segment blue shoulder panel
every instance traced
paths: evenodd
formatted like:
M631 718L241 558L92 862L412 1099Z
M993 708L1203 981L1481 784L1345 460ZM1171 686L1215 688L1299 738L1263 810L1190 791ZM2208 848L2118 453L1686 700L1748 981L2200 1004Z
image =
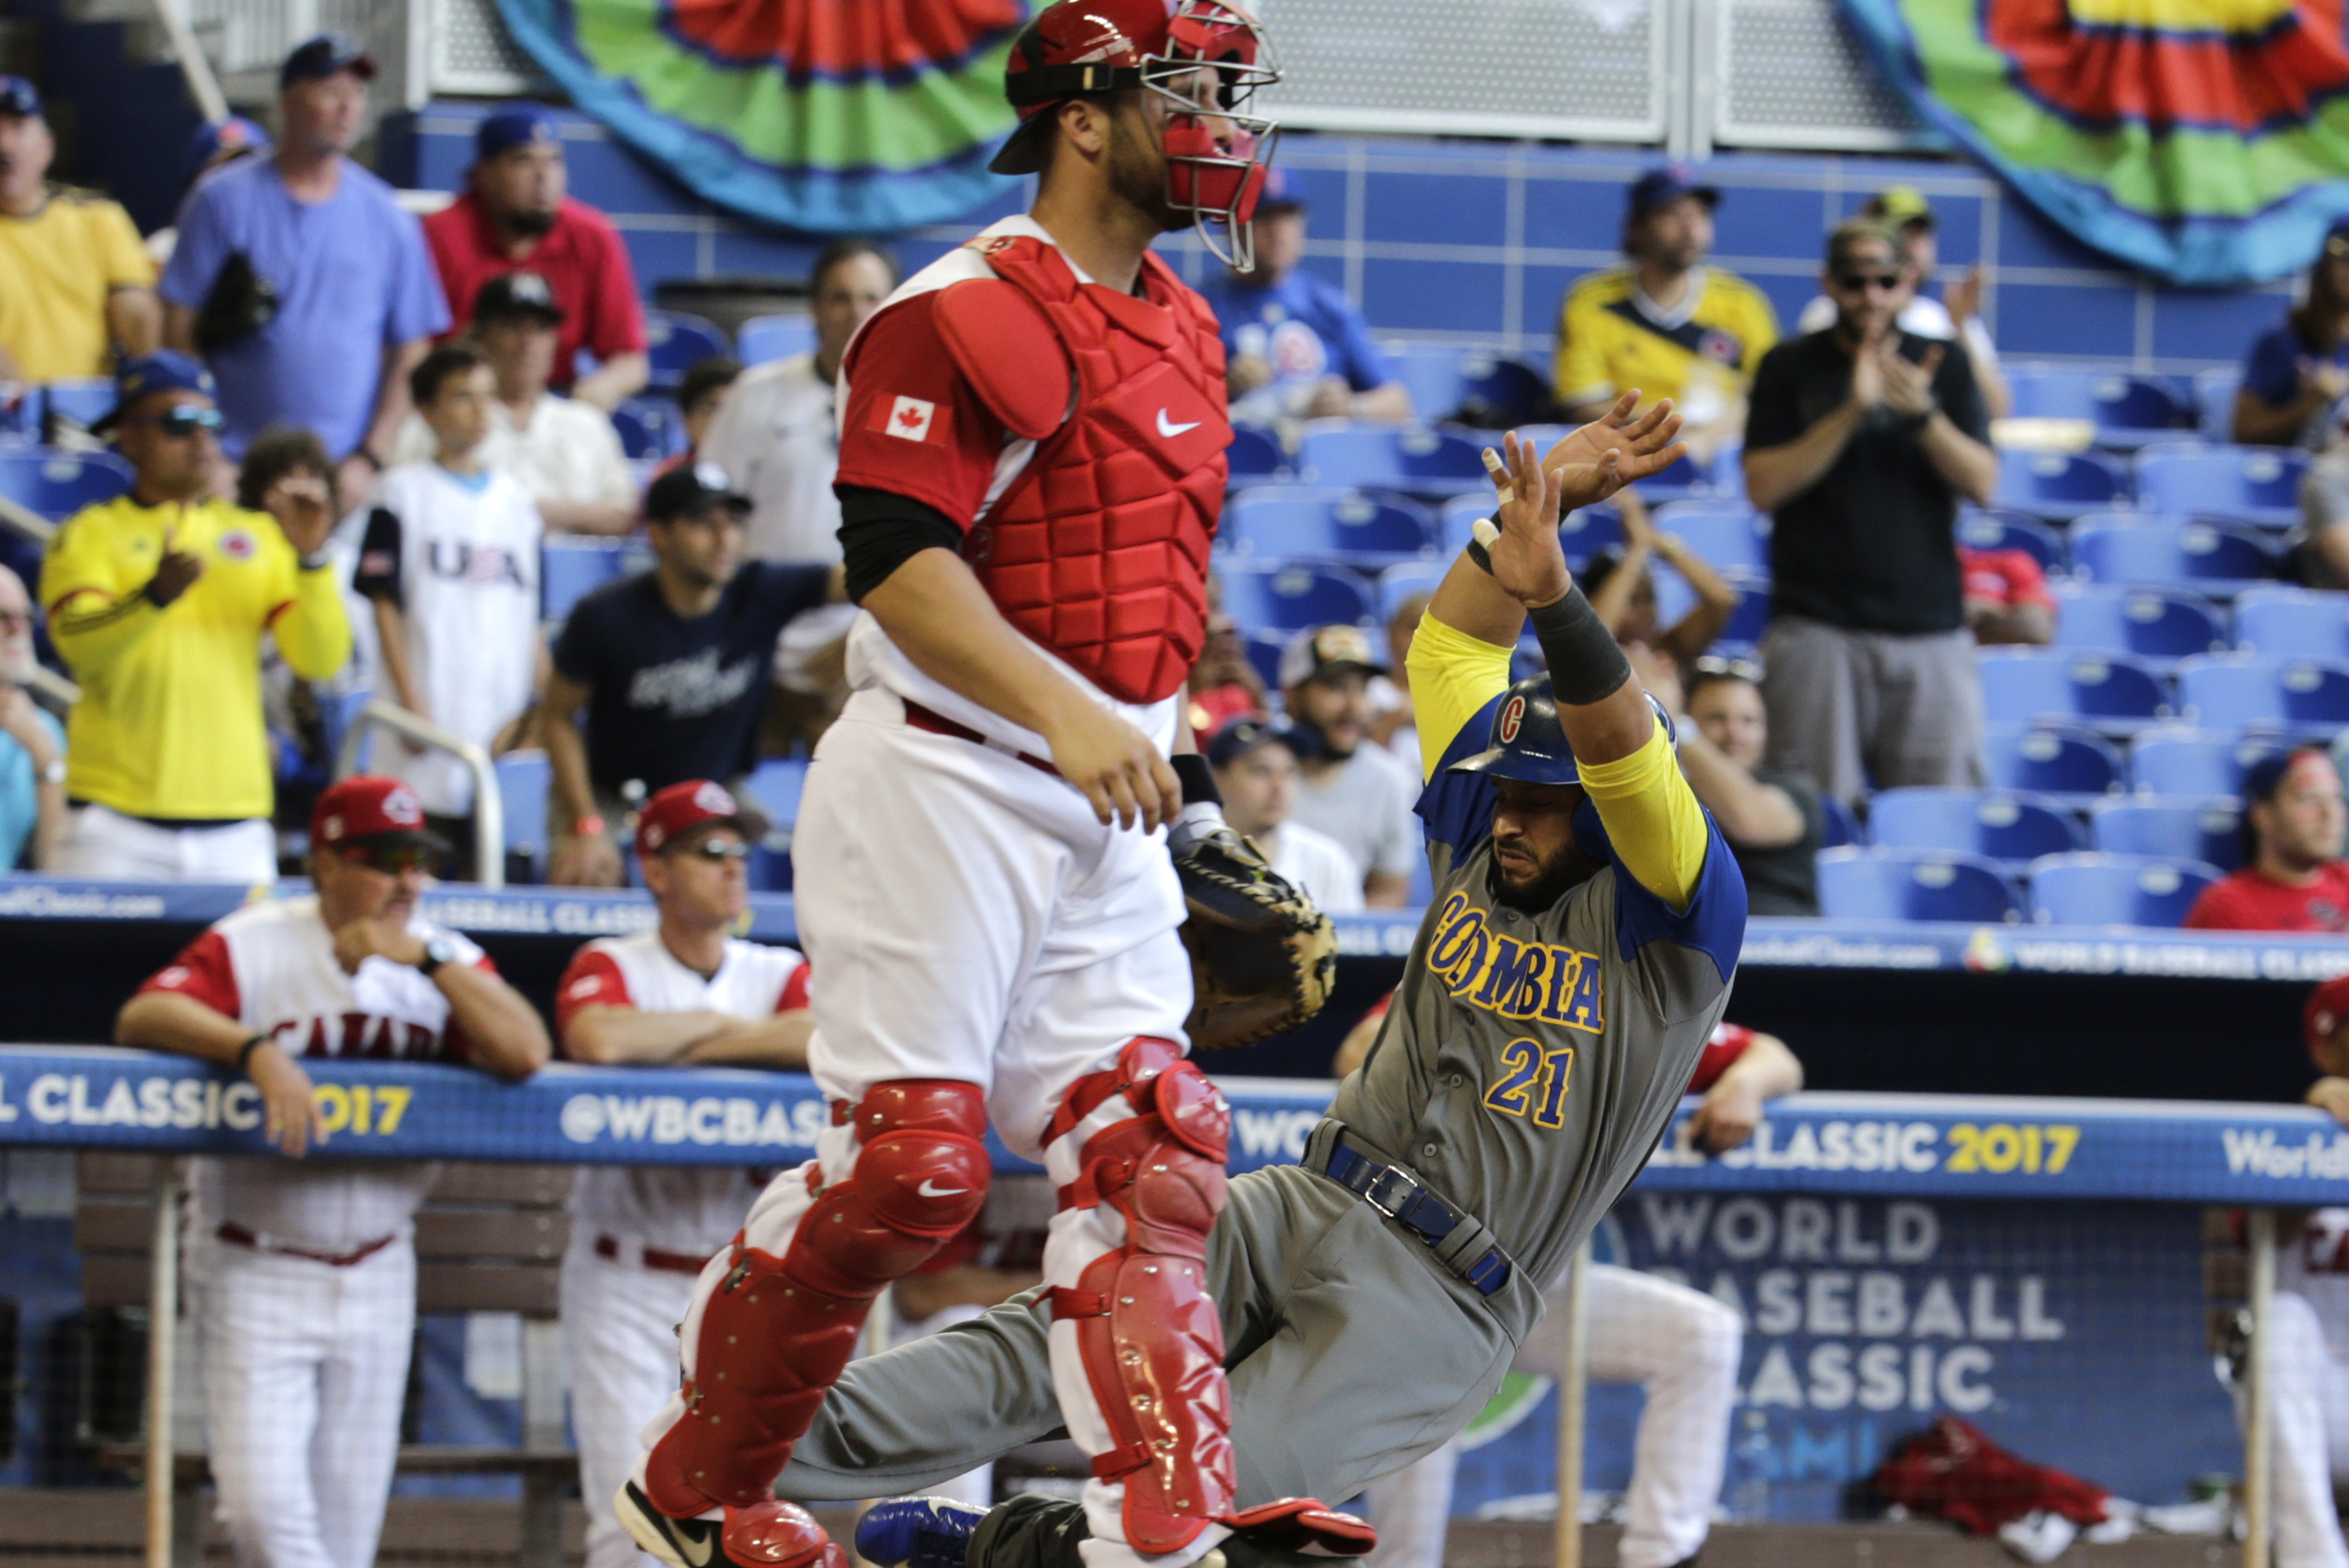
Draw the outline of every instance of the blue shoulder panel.
M1748 894L1741 868L1709 811L1704 813L1709 838L1702 870L1685 912L1678 913L1630 872L1616 856L1595 805L1586 799L1573 822L1578 844L1587 852L1607 861L1617 869L1617 925L1621 958L1630 963L1647 944L1662 938L1712 956L1725 983L1734 970L1748 917Z
M1446 771L1454 764L1485 750L1489 747L1494 716L1508 693L1498 692L1463 724L1438 762L1413 810L1423 820L1424 840L1450 847L1454 865L1464 861L1489 836L1495 792L1491 779L1482 773L1456 774Z

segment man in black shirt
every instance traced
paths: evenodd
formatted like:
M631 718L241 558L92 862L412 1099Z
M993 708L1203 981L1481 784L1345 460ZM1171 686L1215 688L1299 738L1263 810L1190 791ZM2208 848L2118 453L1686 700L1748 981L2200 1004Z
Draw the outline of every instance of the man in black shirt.
M623 879L619 841L629 808L668 784L695 777L737 781L753 767L759 726L779 633L794 615L842 596L838 568L742 561L744 523L751 504L722 468L703 462L681 465L653 483L645 502L656 568L589 593L574 606L556 644L546 697L553 848L551 882L564 885L617 886ZM576 722L585 709L584 743Z
M1964 625L1961 577L1953 538L1959 497L1987 504L1998 473L1984 407L1967 355L1899 330L1894 321L1915 285L1889 232L1864 219L1841 225L1831 234L1823 282L1838 312L1834 326L1780 345L1763 360L1753 389L1744 462L1749 498L1772 514L1773 620L1764 645L1773 761L1802 769L1847 803L1859 799L1868 787L1982 783L1982 706L1973 641Z

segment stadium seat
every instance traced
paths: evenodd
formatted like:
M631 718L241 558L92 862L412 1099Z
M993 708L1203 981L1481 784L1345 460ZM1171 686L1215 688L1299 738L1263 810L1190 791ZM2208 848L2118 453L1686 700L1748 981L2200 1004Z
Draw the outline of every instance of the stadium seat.
M112 409L116 401L116 387L112 377L100 377L58 379L45 384L43 391L47 414L87 429Z
M1274 559L1319 556L1376 557L1381 564L1433 553L1435 521L1423 507L1400 497L1375 497L1342 488L1299 485L1261 485L1237 492L1227 503L1217 539L1238 554Z
M2175 928L2181 924L2199 892L2223 875L2217 867L2194 860L2087 851L2051 855L2035 861L2028 868L2033 916L2036 923L2063 925Z
M2216 442L2232 441L2233 411L2243 377L2240 366L2227 366L2199 371L2191 377L2199 426L2205 438Z
M2000 472L1995 492L1995 505L2043 518L2066 519L2124 502L2127 495L2126 475L2116 463L2095 453L2073 454L2010 450L2000 453Z
M1989 778L1992 787L2082 802L2121 789L2126 776L2122 755L2112 744L2087 731L2024 725L1994 725L1988 727L1986 748Z
M627 574L643 553L624 541L554 538L546 541L542 550L542 616L548 622L565 618L578 600L595 589Z
M545 751L533 750L509 752L493 761L502 810L504 849L510 864L519 859L528 869L523 881L542 881L547 872L550 844L547 830L547 803L551 767Z
M812 317L802 313L764 315L744 321L736 332L736 357L746 368L812 352L816 346L816 330Z
M2055 803L2013 793L1944 788L1894 788L1878 792L1870 801L1869 826L1872 843L1887 848L1962 851L2019 865L2044 855L2068 852L2081 844L2069 815Z
M2289 528L2300 522L2299 483L2309 455L2285 449L2186 442L2149 447L2138 454L2135 469L2138 502L2149 510L2209 517L2273 528Z
M1378 583L1378 617L1382 625L1390 623L1403 603L1415 594L1432 594L1448 569L1448 562L1432 560L1401 563L1390 567L1381 574Z
M2156 727L2142 732L2133 740L2130 752L2131 778L2135 789L2143 793L2178 797L2240 795L2242 774L2253 763L2277 748L2277 739L2237 736L2232 733L2178 725Z
M1287 634L1257 631L1244 632L1244 646L1247 658L1268 694L1280 692L1279 665L1288 639Z
M2063 534L2041 520L2018 511L1970 511L1959 519L1957 542L1967 548L1983 552L2020 549L2032 555L2047 573L2064 572L2068 564L2068 549Z
M661 460L683 451L686 444L682 423L672 405L647 399L630 398L615 408L610 417L621 441L624 455L631 460L649 459Z
M1831 918L1886 921L1946 921L1979 923L2015 922L2022 918L2022 902L2013 885L1996 861L1974 855L1916 850L1848 847L1821 851L1816 862L1822 913Z
M2057 582L2053 590L2059 604L2055 641L2060 647L2123 652L2153 660L2172 660L2224 650L2228 645L2220 612L2203 597L2184 590L2149 586L2124 587L2109 583Z
M1768 538L1771 518L1743 507L1724 507L1714 503L1686 501L1669 504L1657 510L1654 519L1658 531L1678 535L1697 556L1718 571L1744 570L1766 575L1770 568Z
M2105 733L2127 733L2170 714L2168 694L2152 668L2136 656L2019 647L1995 647L1982 650L1978 658L1987 721L1992 724L2078 723Z
M2010 364L2002 368L2012 397L2011 415L2015 418L2087 420L2095 427L2097 446L2134 448L2177 436L2187 414L2172 387L2162 378L2064 366Z
M806 779L808 763L794 759L761 760L744 782L742 795L767 820L768 831L754 848L748 869L750 887L762 892L789 892L792 884L790 846Z
M1561 545L1569 563L1578 566L1602 549L1621 544L1623 537L1619 512L1610 504L1602 504L1568 512L1560 524ZM1492 515L1497 500L1490 490L1454 496L1439 509L1436 532L1440 556L1448 561L1470 542L1474 521Z
M1241 628L1253 632L1287 633L1319 624L1364 622L1371 616L1373 602L1371 591L1359 577L1341 568L1228 560L1218 567L1225 610Z
M713 322L688 313L653 308L645 310L645 325L651 367L649 385L658 390L674 391L691 365L704 358L729 355L733 351L725 332Z
M2220 521L2135 519L2129 513L2111 513L2079 521L2070 535L2075 574L2084 579L2114 583L2194 586L2215 594L2227 595L2275 575L2276 559L2265 538L2247 525Z
M2349 659L2349 593L2274 585L2246 590L2235 602L2235 645L2240 651L2292 657Z
M1457 420L1483 428L1501 428L1517 425L1540 414L1549 403L1547 379L1526 365L1487 350L1451 345L1388 341L1379 344L1409 394L1416 415L1426 422Z
M1274 480L1287 473L1287 459L1276 438L1267 430L1247 426L1236 426L1226 454L1230 470L1229 483L1235 487Z
M1449 430L1340 420L1318 420L1306 426L1298 454L1299 477L1308 483L1398 490L1412 495L1443 497L1478 490L1489 495L1491 489L1479 442Z
M1865 830L1848 807L1838 797L1822 794L1820 799L1822 813L1822 830L1820 847L1824 850L1867 843Z
M2180 715L2189 721L2208 727L2296 728L2349 725L2349 665L2339 661L2292 659L2253 654L2208 655L2181 663L2178 672Z
M130 489L134 477L129 465L111 453L68 453L47 448L21 448L0 450L0 495L50 521L60 521L86 506L115 499Z
M2147 795L2116 797L2090 808L2091 841L2097 851L2119 854L2144 855L2202 861L2230 872L2241 863L2237 800L2228 797L2193 798Z

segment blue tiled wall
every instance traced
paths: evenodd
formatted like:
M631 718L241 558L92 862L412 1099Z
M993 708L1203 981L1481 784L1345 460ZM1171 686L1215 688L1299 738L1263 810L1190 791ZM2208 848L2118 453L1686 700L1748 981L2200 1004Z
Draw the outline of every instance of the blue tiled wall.
M1623 150L1288 134L1280 160L1301 176L1312 204L1309 263L1350 289L1381 335L1493 345L1540 359L1549 352L1560 295L1573 277L1617 260L1624 188L1653 156ZM1984 310L2003 354L2014 358L2088 360L2176 373L2238 360L2253 334L2273 321L2289 302L2289 284L2229 294L2168 288L2107 263L2029 211L1963 163L1759 154L1720 157L1702 170L1727 193L1719 214L1716 260L1753 278L1788 320L1814 293L1823 233L1881 185L1900 181L1924 189L1943 218L1941 257L1945 278L1984 258L1993 266ZM627 240L647 294L663 280L763 273L800 275L822 242L719 217L577 114L562 115L574 194L609 211ZM471 160L471 125L487 106L450 103L386 124L384 171L398 183L454 189ZM903 257L917 266L1022 198L1019 183L1007 181L1003 201L967 223L899 237ZM1187 234L1168 242L1193 275L1209 261Z

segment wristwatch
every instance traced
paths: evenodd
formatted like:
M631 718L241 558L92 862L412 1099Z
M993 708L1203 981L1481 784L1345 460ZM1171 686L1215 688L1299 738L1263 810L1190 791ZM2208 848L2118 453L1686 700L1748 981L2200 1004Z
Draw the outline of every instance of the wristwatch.
M423 958L414 965L428 979L442 965L453 960L457 956L452 944L445 937L435 937L426 942Z

